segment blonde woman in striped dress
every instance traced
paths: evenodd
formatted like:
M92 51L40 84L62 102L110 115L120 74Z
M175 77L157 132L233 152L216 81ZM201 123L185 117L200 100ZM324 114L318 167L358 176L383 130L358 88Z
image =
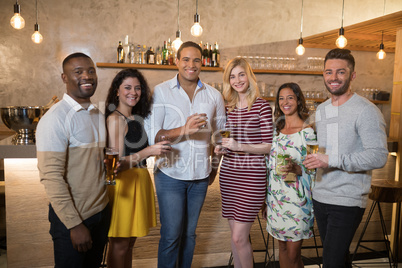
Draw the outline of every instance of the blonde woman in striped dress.
M267 170L265 156L270 151L273 134L272 115L271 107L264 99L260 98L255 76L246 60L239 58L235 58L228 63L224 73L224 87L223 94L227 104L227 118L226 127L231 130L230 138L222 138L222 145L218 145L215 149L216 154L224 154L219 177L222 200L222 216L228 219L231 232L231 244L235 267L253 267L253 251L249 239L250 229L264 201L266 193L266 182Z

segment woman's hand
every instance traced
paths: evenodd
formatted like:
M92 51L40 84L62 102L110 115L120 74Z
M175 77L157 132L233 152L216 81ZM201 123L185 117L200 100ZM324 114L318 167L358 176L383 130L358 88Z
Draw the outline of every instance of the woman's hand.
M227 153L227 151L223 146L219 145L217 145L214 149L214 153L217 155L222 155Z
M154 156L158 156L162 154L170 152L172 148L171 146L171 142L169 141L162 141L150 146L149 147L150 151L150 155Z
M284 160L288 161L288 164L281 167L281 171L286 173L286 176L289 173L293 173L299 176L303 175L302 174L302 170L300 166L290 158L287 158Z
M231 138L223 138L222 141L222 146L229 149L233 151L242 151L241 148L241 144L236 141L235 139Z

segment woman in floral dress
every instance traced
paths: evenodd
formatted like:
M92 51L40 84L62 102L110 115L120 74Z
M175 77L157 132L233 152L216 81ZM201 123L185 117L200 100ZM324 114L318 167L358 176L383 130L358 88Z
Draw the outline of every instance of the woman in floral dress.
M267 231L275 238L279 241L279 257L280 267L304 267L301 257L301 248L303 239L307 239L312 237L312 230L314 221L312 204L311 189L313 185L313 175L301 164L306 154L306 140L316 140L316 136L313 129L305 126L305 121L308 117L308 112L303 94L299 86L294 83L285 83L278 90L275 103L275 110L276 130L272 145L268 167L269 169L269 175L267 197ZM281 167L279 162L283 161L282 155L286 155L287 165Z

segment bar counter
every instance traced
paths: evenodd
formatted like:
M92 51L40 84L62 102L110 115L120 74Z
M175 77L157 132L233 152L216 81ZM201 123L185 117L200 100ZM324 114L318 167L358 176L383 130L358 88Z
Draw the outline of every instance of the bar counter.
M47 268L54 267L53 256L53 246L51 238L49 234L49 223L47 218L48 208L48 202L45 192L44 187L40 182L37 168L36 149L35 145L12 145L12 136L0 141L0 159L4 159L6 211L7 258L7 267L11 268L16 267L38 267Z

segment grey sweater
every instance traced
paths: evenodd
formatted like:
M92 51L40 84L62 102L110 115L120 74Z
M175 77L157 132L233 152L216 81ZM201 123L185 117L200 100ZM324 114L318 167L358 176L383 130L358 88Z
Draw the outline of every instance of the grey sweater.
M324 150L329 157L329 167L324 169L319 169L317 173L317 179L316 184L313 190L313 199L322 203L352 207L350 206L355 206L365 208L371 183L371 170L381 168L386 164L388 152L387 147L387 138L385 130L385 122L382 114L376 106L366 99L356 94L354 94L348 101L340 106L333 106L330 99L318 106L316 113L317 134L320 150Z

